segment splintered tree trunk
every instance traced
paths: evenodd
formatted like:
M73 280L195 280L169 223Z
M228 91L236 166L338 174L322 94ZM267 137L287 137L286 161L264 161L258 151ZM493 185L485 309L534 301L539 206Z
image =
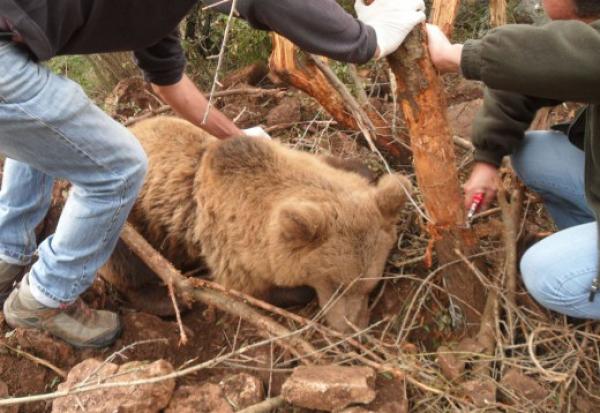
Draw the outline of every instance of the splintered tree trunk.
M440 27L445 34L449 37L452 35L454 27L454 22L458 13L460 5L460 0L434 0L430 14L430 22Z
M424 198L425 207L432 222L429 229L441 265L457 261L456 248L468 255L474 243L472 232L465 229L465 215L455 159L454 146L446 115L446 103L443 89L439 78L430 60L427 47L425 30L423 26L413 31L402 47L387 59L397 79L398 87L398 101L401 105L411 138L411 144L416 175L419 186ZM464 264L455 264L450 266L443 272L449 293L459 299L454 303L461 308L469 327L474 328L478 325L485 299L482 286L475 275Z
M490 22L492 27L496 27L501 26L506 24L507 16L507 0L490 0Z
M291 42L278 34L272 33L273 48L269 65L273 73L283 81L306 93L318 101L329 114L343 127L353 130L360 131L360 125L355 117L347 107L347 103L341 95L314 62L299 56L299 49ZM398 159L406 161L409 159L409 153L399 142L394 139L390 126L378 113L369 107L364 108L375 129L375 145L381 150Z

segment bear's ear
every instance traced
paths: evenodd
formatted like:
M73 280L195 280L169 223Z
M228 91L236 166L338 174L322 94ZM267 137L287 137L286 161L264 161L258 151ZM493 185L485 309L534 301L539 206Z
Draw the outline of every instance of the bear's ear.
M377 184L376 195L376 203L383 217L388 219L392 219L398 217L409 195L412 191L412 185L409 179L399 174L389 174L382 177Z
M317 203L305 201L300 202L286 203L280 208L278 216L278 230L282 241L287 243L293 248L305 247L312 245L316 246L323 242L328 236L328 219L325 213Z

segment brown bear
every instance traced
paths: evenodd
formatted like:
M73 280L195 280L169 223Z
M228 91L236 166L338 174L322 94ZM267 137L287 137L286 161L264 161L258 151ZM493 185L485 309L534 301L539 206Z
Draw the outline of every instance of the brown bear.
M341 163L332 166L316 155L290 149L274 141L243 137L219 140L185 121L169 117L160 117L140 122L131 128L149 156L149 171L143 188L130 216L130 221L151 244L183 271L197 271L205 263L213 279L224 286L265 299L274 287L291 287L308 286L314 289L329 325L340 330L348 330L351 324L362 328L368 324L368 297L382 276L387 257L397 240L396 223L411 187L409 180L398 174L386 175L375 185L359 174L340 169ZM120 244L102 273L120 289L127 292L153 279L150 272Z

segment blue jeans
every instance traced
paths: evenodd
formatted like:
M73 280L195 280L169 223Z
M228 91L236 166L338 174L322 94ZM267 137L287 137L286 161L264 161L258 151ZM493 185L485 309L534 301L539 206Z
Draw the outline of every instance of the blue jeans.
M513 168L528 187L539 193L560 231L538 242L525 253L520 264L523 280L528 291L541 305L563 314L578 318L589 319L600 319L600 294L593 303L588 300L590 287L598 272L598 251L597 228L593 211L586 204L584 185L584 153L570 143L564 134L557 132L529 132L522 145L512 157Z
M142 185L147 166L145 153L138 142L127 129L113 120L92 103L77 84L53 73L43 66L31 60L27 52L11 43L0 41L0 150L6 157L0 197L0 259L15 264L29 264L36 253L38 257L29 274L31 290L35 298L43 304L52 307L71 303L92 284L96 271L107 260L115 246L121 229ZM34 229L44 218L51 202L51 189L56 178L63 178L72 183L72 188L54 234L37 247Z

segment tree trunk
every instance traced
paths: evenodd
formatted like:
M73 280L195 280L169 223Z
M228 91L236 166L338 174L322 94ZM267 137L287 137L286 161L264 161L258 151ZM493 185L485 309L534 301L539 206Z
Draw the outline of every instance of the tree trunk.
M501 26L506 24L507 16L507 0L490 0L490 23L492 27L496 27Z
M430 22L440 27L445 34L449 37L452 35L454 27L454 23L460 7L460 0L434 0L430 14Z
M271 71L283 81L306 93L318 101L331 116L343 127L354 130L359 131L360 127L356 119L347 107L347 103L340 94L315 63L306 58L300 59L298 55L299 49L292 43L282 36L272 33L273 50L269 63ZM364 108L375 129L375 144L381 150L402 161L407 161L409 157L409 151L393 138L390 126L376 111L369 107Z
M120 80L140 74L132 59L130 53L122 52L117 53L100 54L87 56L93 68L96 75L100 81L103 89L110 92Z
M413 31L402 47L387 59L397 79L398 85L398 101L401 106L411 138L411 144L416 175L419 186L424 198L425 207L432 222L429 228L430 235L434 243L440 265L448 264L457 260L455 249L460 249L467 257L474 244L474 234L465 228L465 214L455 158L454 145L446 116L446 103L443 89L439 78L430 60L427 47L425 28L422 26ZM458 298L456 305L460 307L470 328L477 328L485 302L482 286L475 275L463 263L450 265L444 273L449 293Z

